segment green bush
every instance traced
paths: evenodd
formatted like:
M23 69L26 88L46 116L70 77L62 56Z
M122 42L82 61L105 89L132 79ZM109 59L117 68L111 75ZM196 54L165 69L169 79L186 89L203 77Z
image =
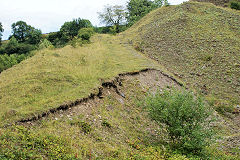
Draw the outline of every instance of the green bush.
M240 10L240 2L238 2L232 1L234 2L230 2L230 8L238 10Z
M46 39L45 39L41 41L39 45L39 49L51 48L55 48L54 47L51 42Z
M0 51L0 54L9 54L7 55L14 54L26 54L30 52L31 51L36 49L36 46L34 45L29 44L25 43L19 43L16 39L15 37L12 37L7 44L3 47L2 48Z
M89 41L91 37L94 33L94 29L92 28L83 28L79 30L78 34L78 38L81 38L83 40Z
M25 54L29 53L29 52L34 50L38 48L34 45L23 43L19 43L18 48L18 52L17 50L16 54Z
M207 107L201 97L195 97L192 92L186 91L179 91L175 90L169 91L166 90L162 93L159 92L154 95L147 98L146 105L149 110L151 118L160 124L164 123L168 131L171 142L171 147L180 151L184 154L196 154L196 155L200 154L207 145L209 141L208 141L212 134L210 126L211 118L211 113L209 107Z
M2 71L7 69L19 63L24 60L28 57L29 57L29 55L23 54L13 54L9 55L5 54L4 55L0 55L0 72L2 72Z

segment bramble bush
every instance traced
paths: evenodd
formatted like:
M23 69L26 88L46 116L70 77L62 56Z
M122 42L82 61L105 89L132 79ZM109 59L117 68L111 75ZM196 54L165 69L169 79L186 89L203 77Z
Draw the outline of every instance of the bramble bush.
M174 89L170 91L165 90L161 93L159 92L152 96L149 96L146 101L146 106L149 110L150 115L152 119L156 121L160 125L165 123L171 142L170 146L175 150L177 150L184 154L192 154L199 155L208 144L213 132L210 126L210 122L212 121L211 111L209 107L205 104L202 98L198 96L194 96L192 92L186 91L178 91Z

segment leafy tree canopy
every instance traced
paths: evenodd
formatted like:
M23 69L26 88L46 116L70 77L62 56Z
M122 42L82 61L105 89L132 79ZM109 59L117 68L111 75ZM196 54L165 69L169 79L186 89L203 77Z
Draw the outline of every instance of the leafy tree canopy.
M38 44L40 42L42 33L41 31L42 30L36 29L33 27L29 25L27 25L27 23L23 21L19 21L17 22L12 24L12 31L13 35L11 36L14 36L18 42L26 42L30 44Z
M112 6L108 5L107 7L106 5L103 11L104 12L99 12L98 15L99 13L99 18L101 21L103 23L107 25L116 26L116 29L118 33L119 31L119 26L125 23L126 12L124 7L119 5Z
M127 13L128 11L127 20L128 24L131 25L133 24L148 13L154 9L160 7L164 5L168 5L168 1L166 0L153 0L155 1L147 0L130 0L127 4Z

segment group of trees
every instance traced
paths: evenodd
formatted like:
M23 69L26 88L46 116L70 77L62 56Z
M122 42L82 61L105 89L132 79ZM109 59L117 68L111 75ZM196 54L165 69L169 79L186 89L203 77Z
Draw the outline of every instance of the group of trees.
M35 29L35 28L22 21L18 21L18 22L12 24L12 34L9 38L9 41L5 42L5 43L0 45L0 72L1 72L6 69L9 68L25 59L30 56L30 51L31 51L37 48L37 46L40 42L42 37L42 33L39 29ZM3 28L2 24L0 22L0 42L2 36Z
M41 30L35 28L27 24L27 23L23 21L19 21L17 22L12 24L12 34L9 38L9 41L0 47L0 54L9 54L7 55L16 54L25 54L35 49L36 49L36 44L37 46L40 42L42 38L42 34ZM3 32L2 26L1 24L1 29Z
M158 8L164 5L168 5L169 4L167 0L153 0L155 1L147 0L129 0L126 7L118 5L112 6L109 5L105 7L103 11L98 13L99 15L99 19L100 19L102 23L106 24L108 26L115 26L116 30L117 34L118 33L121 31L120 27L124 25L126 25L130 26L140 19L148 13L154 9Z
M85 41L89 41L90 38L93 33L93 27L96 32L105 33L118 33L122 31L133 24L152 10L154 9L168 4L167 0L129 0L126 7L118 5L112 6L105 6L103 12L99 12L99 17L102 23L104 23L108 26L104 27L94 27L89 20L78 18L63 24L58 32L49 33L45 38L42 34L41 30L35 28L29 25L23 21L19 21L12 24L12 34L9 38L9 41L1 45L2 32L4 31L1 22L0 25L0 72L5 69L14 64L19 62L29 55L30 51L47 46L61 47L71 42L76 42L76 39ZM7 61L12 61L10 62L5 62Z
M11 67L32 55L31 52L32 50L46 48L50 46L61 47L65 45L71 41L77 42L73 39L77 39L85 42L88 41L93 34L93 27L90 21L85 19L77 18L72 20L74 21L66 22L61 26L60 31L52 33L45 35L42 34L41 30L35 28L29 25L23 21L19 21L12 24L12 34L9 38L9 40L2 44L1 43L2 32L4 31L1 22L0 25L0 72L6 69Z
M89 20L79 18L77 19L73 19L72 21L68 22L66 22L61 26L60 31L56 32L50 33L47 38L54 46L59 47L63 46L76 37L77 37L79 30L83 28L93 28L93 26Z

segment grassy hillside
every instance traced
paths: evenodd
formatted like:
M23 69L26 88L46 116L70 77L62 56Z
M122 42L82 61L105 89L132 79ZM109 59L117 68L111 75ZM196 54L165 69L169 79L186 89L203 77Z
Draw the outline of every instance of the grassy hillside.
M113 77L120 73L136 71L149 67L153 67L153 62L140 55L133 49L124 47L120 45L120 41L116 40L113 36L105 35L97 35L91 40L94 42L83 47L74 48L70 46L67 46L61 49L47 50L42 50L36 53L36 55L9 69L1 73L0 78L0 120L2 123L8 123L41 113L50 109L59 107L60 105L70 101L74 101L81 98L86 97L97 89L101 82L105 80Z
M0 128L0 159L38 159L61 159L66 160L70 159L75 160L103 159L136 160L180 160L191 160L179 153L173 153L167 144L169 140L168 134L164 126L159 126L156 122L151 120L146 109L143 108L144 104L144 100L149 90L153 91L157 89L161 89L170 86L174 86L179 89L179 86L168 78L157 71L150 71L131 76L127 76L121 77L122 81L122 85L118 87L125 96L125 98L116 93L113 88L104 88L102 100L97 98L81 104L65 111L61 111L39 120L5 128ZM239 155L234 155L228 150L223 149L217 145L213 145L207 149L206 155L214 159L234 160L239 158ZM231 131L229 128L223 129L221 125L217 129L224 133ZM233 149L231 151L239 151Z
M146 98L151 94L156 95L157 90L169 89L173 86L181 91L181 87L177 81L159 70L146 70L136 74L118 74L137 71L148 68L160 68L166 70L162 66L186 84L200 91L208 97L214 105L221 106L227 104L240 104L240 12L215 6L209 3L188 2L178 6L169 6L155 10L142 19L129 29L118 36L102 35L97 34L92 37L91 43L76 47L68 46L58 49L47 49L36 51L34 56L9 69L3 71L0 75L0 159L69 159L73 160L86 159L109 159L158 160L165 159L174 160L211 159L232 160L239 159L239 135L240 120L239 115L230 120L225 117L223 118L214 111L213 117L218 121L210 123L217 133L217 141L209 146L204 146L204 150L198 155L191 152L187 153L172 147L173 143L179 144L167 129L167 125L154 121L149 114L149 110L146 106ZM87 99L65 110L60 109L57 111L35 120L30 118L82 98L88 97L90 93L97 93L102 82L109 82L102 86L100 96ZM192 103L180 98L180 108L185 108L185 114L193 114L183 106ZM119 75L118 83L113 83L114 77ZM194 135L203 136L198 130ZM173 122L178 121L183 118L176 117ZM182 134L186 134L185 130L180 129ZM183 145L191 147L191 143ZM25 121L18 121L22 119L29 119ZM181 113L179 110L172 113ZM144 55L135 50L142 51ZM205 102L201 104L209 106ZM210 129L206 125L204 129ZM191 119L187 117L187 122ZM159 105L158 101L154 102Z
M213 100L216 105L221 105L229 102L232 104L240 104L239 94L240 96L240 12L235 10L218 7L209 3L187 2L177 6L163 7L152 12L143 18L131 28L123 33L122 36L127 37L128 42L133 44L136 48L157 61L189 85L207 95ZM218 100L214 101L215 98L224 100L222 102Z

